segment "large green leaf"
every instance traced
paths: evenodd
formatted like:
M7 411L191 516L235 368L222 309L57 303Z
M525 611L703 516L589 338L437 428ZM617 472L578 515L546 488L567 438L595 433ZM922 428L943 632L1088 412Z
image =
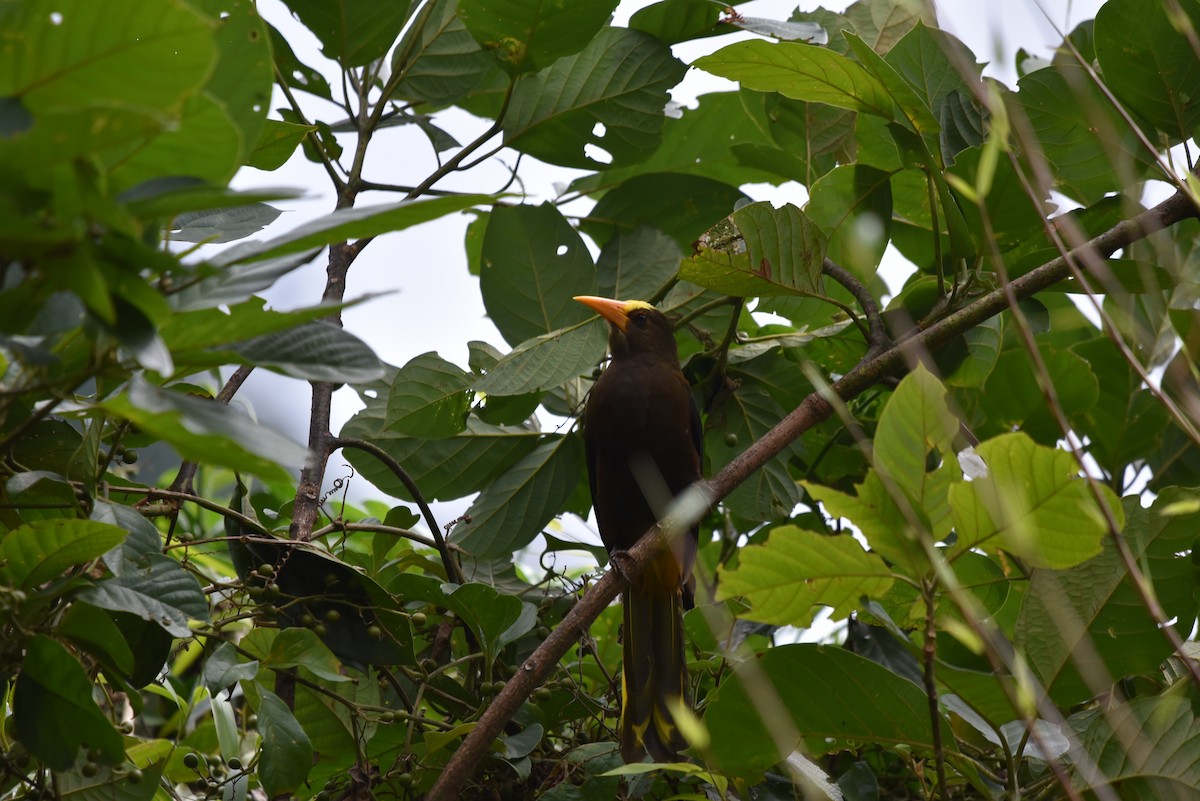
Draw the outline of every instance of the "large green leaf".
M1004 550L1019 556L1032 566L1064 568L1076 565L1099 553L1107 525L1086 481L1078 477L1079 467L1070 453L1039 445L1022 432L998 436L981 444L976 450L987 466L987 476L953 485L948 493L958 539L952 549L954 553L976 547L987 551ZM1113 492L1106 486L1096 488L1119 524L1124 516Z
M874 466L903 490L912 501L931 518L946 516L947 472L941 470L927 471L927 457L934 450L949 464L956 466L952 457L952 443L959 430L959 422L947 406L944 387L921 363L900 382L881 413L874 442Z
M898 111L897 118L909 128L925 137L935 136L940 133L940 125L926 101L907 80L903 77L881 56L872 49L863 39L852 33L844 33L852 53L871 75L881 83L892 98Z
M1174 143L1189 138L1200 123L1200 99L1189 89L1200 80L1200 57L1196 51L1195 32L1200 26L1200 8L1193 1L1169 5L1143 0L1109 0L1097 11L1094 30L1096 56L1107 85L1120 102L1169 136Z
M1134 181L1144 168L1137 161L1140 146L1128 126L1082 69L1065 67L1038 70L1022 78L1017 96L1059 189L1077 201L1087 204L1095 202L1106 193L1124 188Z
M1168 642L1144 606L1114 545L1106 538L1102 554L1068 570L1036 570L1024 596L1014 638L1036 676L1058 704L1067 708L1108 688L1089 684L1088 677L1109 681L1128 675L1152 674L1171 651ZM1136 495L1123 500L1127 523L1121 535L1169 619L1177 619L1181 629L1190 629L1197 615L1200 571L1189 556L1183 556L1194 544L1200 513L1173 514L1171 505L1195 501L1195 492L1172 488L1163 491L1149 509L1143 508Z
M595 285L595 273L591 257L582 239L553 205L546 203L538 206L497 207L489 216L482 249L480 287L488 314L508 343L516 345L526 340L587 319L590 315L586 308L572 299L575 295L588 294Z
M788 98L826 104L894 119L896 110L894 102L885 86L857 63L844 56L818 46L792 42L769 43L763 40L748 40L729 45L714 53L697 59L694 65L715 75L739 82L743 87L760 91L778 92Z
M519 78L505 118L504 144L553 164L590 169L631 164L647 158L660 144L668 90L681 80L686 69L662 42L648 35L628 29L603 28L581 52L560 59L545 70ZM590 145L608 156L598 160L584 147Z
M127 537L127 532L115 526L100 522L62 518L55 518L26 525L9 532L0 541L0 573L11 586L28 590L57 578L67 569L98 558L122 542Z
M718 598L725 599L743 596L752 607L738 616L761 622L802 627L810 626L817 606L831 607L834 618L843 618L858 608L861 596L878 597L886 593L892 582L892 574L880 555L866 551L851 535L829 536L789 525L773 528L765 544L746 546L739 551L737 569L720 571Z
M185 175L218 184L227 183L242 163L246 147L242 135L220 99L205 91L187 98L178 125L167 128L161 133L129 147L115 149L106 156L114 188L123 189L163 176Z
M826 253L831 260L863 279L868 279L875 274L889 240L892 212L892 194L889 174L873 167L852 164L835 168L812 184L805 213L826 235L828 243Z
M218 402L183 395L153 386L136 375L122 394L107 399L99 405L102 409L134 424L145 433L170 443L186 458L270 477L288 480L290 475L285 468L299 468L305 461L307 449L280 434L256 423L243 413Z
M604 356L607 328L597 320L588 320L525 341L487 370L486 374L473 385L476 390L492 396L514 396L551 389L591 369Z
M224 243L247 237L260 231L280 216L283 212L265 204L257 203L232 208L182 212L171 219L170 232L172 241L213 244Z
M581 443L577 436L547 438L525 457L488 485L467 511L470 520L453 530L453 541L464 550L481 558L510 556L512 552L530 543L566 504L579 483L583 458Z
M217 54L211 22L183 2L168 0L115 0L102 6L85 0L68 0L60 3L36 2L10 5L3 13L8 45L0 53L0 96L12 98L33 117L31 126L16 137L0 142L0 161L5 163L4 171L23 170L35 181L46 181L45 167L85 154L102 152L110 147L138 141L178 121L187 97L204 85Z
M436 353L430 352L416 356L395 374L387 401L387 414L385 425L389 431L430 439L452 436L464 430L472 396L469 390L471 376L455 365L440 358Z
M265 792L272 798L297 789L304 781L312 767L313 749L312 744L290 709L278 696L259 686L258 728L262 738L258 775Z
M490 586L476 583L469 583L456 588L445 597L444 604L462 618L477 636L484 651L489 666L504 646L529 632L537 623L536 607L513 596L500 594Z
M186 637L190 635L189 620L207 620L209 612L204 594L196 578L171 557L158 555L148 560L148 564L126 572L120 576L97 582L79 594L81 599L96 606L116 612L127 612L156 623L173 636Z
M647 226L642 226L630 231L620 231L606 243L597 260L597 293L601 296L618 299L637 299L646 300L656 297L677 274L682 254L677 244L663 232Z
M324 55L329 59L339 61L343 67L363 66L384 56L400 33L408 14L409 4L406 0L382 3L371 0L288 0L287 6L308 27L321 43Z
M983 114L974 93L979 81L982 67L968 48L951 34L920 21L887 53L886 60L902 77L917 89L940 124L941 130L939 134L942 156L949 164L953 156L966 147L980 144L983 127Z
M392 69L398 80L395 97L437 105L448 104L459 100L480 82L490 69L499 72L492 59L479 46L456 13L457 0L432 0L424 6L419 18L422 24L415 24L407 30L392 56Z
M583 49L607 21L617 5L617 0L594 0L590 2L547 2L543 0L459 0L458 16L478 42L493 53L505 67L514 72L532 71L548 66L557 59Z
M1120 798L1141 799L1193 799L1200 784L1200 725L1188 700L1182 697L1147 697L1087 710L1069 721L1081 740L1083 754L1070 754L1076 786L1093 790L1103 786L1116 791Z
M281 331L239 342L229 347L236 361L273 370L282 374L303 380L334 383L367 382L379 378L383 372L383 367L371 347L356 336L337 326L324 322L311 322Z
M680 277L720 293L742 297L770 296L784 294L819 294L821 289L821 273L826 243L824 234L806 214L790 204L777 210L767 201L744 206L733 214L731 220L719 224L702 238L693 256L681 264Z
M12 714L16 737L32 754L53 770L66 771L75 762L80 748L84 744L97 750L101 762L114 765L125 757L122 738L92 699L92 683L80 664L62 645L40 633L30 638L25 649L24 660L13 691Z
M932 752L933 741L928 701L922 689L879 664L838 647L812 645L787 645L769 649L758 658L746 660L723 682L705 710L704 721L711 736L712 757L724 772L741 777L757 777L799 748L813 756L870 743L911 748L919 752ZM954 741L947 724L942 720L942 742L952 749Z

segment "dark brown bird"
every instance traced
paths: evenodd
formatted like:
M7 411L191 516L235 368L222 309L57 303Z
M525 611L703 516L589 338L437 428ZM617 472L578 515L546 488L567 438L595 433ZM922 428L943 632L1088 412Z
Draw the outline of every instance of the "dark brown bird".
M611 361L591 390L584 417L584 434L590 489L601 538L610 553L626 551L659 520L673 498L702 477L702 432L698 411L680 365L672 327L664 315L645 302L582 296L576 298L609 321ZM623 698L620 728L621 753L626 762L640 762L647 752L655 762L676 761L687 744L676 725L672 709L679 703L690 704L683 638L683 609L691 606L691 569L698 541L695 528L648 564L623 594Z

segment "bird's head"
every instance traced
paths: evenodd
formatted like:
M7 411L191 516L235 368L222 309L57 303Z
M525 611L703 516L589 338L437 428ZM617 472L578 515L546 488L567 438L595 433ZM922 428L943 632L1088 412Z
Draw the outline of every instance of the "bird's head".
M575 300L591 308L607 321L610 327L609 346L612 356L616 359L636 355L660 355L665 358L677 360L677 348L671 323L663 314L648 303L637 300L624 301L592 296L576 296Z

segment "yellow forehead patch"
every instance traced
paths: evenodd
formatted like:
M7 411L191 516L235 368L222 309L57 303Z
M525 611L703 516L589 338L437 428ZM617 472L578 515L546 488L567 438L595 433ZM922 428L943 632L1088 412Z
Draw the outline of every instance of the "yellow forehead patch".
M625 301L623 308L624 312L628 314L638 309L654 310L654 307L650 304L644 301L636 300Z

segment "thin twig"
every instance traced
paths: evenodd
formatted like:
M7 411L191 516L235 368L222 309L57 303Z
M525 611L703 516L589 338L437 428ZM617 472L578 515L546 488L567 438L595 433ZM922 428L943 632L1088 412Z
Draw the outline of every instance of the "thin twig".
M826 257L822 265L822 273L833 279L851 294L862 310L868 325L867 335L868 349L865 358L870 358L890 347L892 343L880 313L878 305L871 293L852 273Z
M449 549L431 509L425 500L416 482L397 460L380 447L365 440L355 438L337 437L330 440L331 448L353 448L364 451L381 462L402 482L418 506L432 535L433 545L438 551L447 574L447 579L459 584L466 583L460 568Z

